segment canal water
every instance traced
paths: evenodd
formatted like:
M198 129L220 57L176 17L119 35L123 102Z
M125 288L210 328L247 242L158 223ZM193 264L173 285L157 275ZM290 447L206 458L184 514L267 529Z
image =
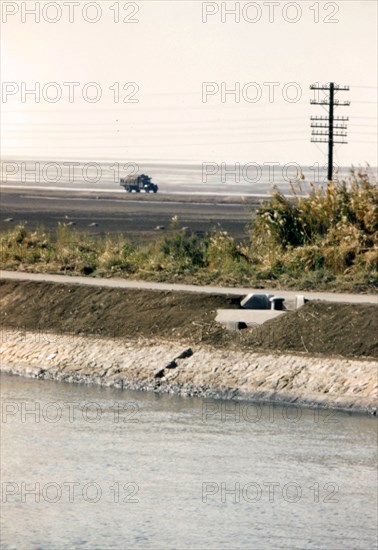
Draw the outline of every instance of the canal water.
M1 420L2 502L1 548L8 550L117 549L201 550L236 549L270 550L277 549L377 549L377 418L289 407L257 406L250 403L227 402L136 392L124 392L111 389L1 376L2 416Z

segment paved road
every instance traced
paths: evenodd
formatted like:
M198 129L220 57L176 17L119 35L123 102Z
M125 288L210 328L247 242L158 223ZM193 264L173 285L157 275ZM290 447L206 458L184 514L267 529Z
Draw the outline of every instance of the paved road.
M180 284L161 283L144 281L127 280L114 278L110 279L93 278L89 277L56 275L46 274L37 274L18 272L0 271L0 275L1 279L6 279L28 281L43 281L70 284L78 284L101 287L139 289L173 291L180 291L215 294L226 294L245 295L252 292L259 293L267 293L279 295L287 299L292 299L299 294L304 294L306 298L313 300L322 300L335 302L358 303L369 303L378 305L378 295L349 294L343 293L317 292L289 291L284 291L273 289L233 288L229 288L213 286L200 286Z

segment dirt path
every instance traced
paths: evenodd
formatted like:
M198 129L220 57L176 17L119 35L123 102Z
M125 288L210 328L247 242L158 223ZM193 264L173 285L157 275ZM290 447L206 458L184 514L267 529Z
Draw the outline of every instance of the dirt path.
M53 192L11 191L2 191L2 214L0 218L0 230L8 230L18 223L27 222L29 228L34 229L42 225L49 231L55 232L58 223L72 223L76 230L98 234L110 233L115 234L121 233L133 242L150 241L161 237L168 228L174 215L179 219L179 227L189 227L191 231L201 234L215 227L221 227L239 240L248 238L245 228L258 204L258 200L242 201L240 197L190 197L170 195L130 195L126 193L115 195L101 193L97 194L80 194L68 191L64 193ZM166 229L156 230L157 225ZM6 222L11 217L14 222ZM94 223L98 225L89 226Z
M71 276L35 273L3 271L0 271L0 278L17 281L51 282L65 284L77 284L96 287L126 289L154 290L182 292L192 292L206 294L215 294L244 296L249 293L261 293L278 294L287 299L292 299L299 294L303 294L310 300L317 300L355 304L362 303L378 305L378 295L368 294L358 294L326 292L289 291L265 288L259 289L235 287L231 288L215 286L201 286L182 284L161 283L148 281L138 281L115 278L108 279L80 276Z

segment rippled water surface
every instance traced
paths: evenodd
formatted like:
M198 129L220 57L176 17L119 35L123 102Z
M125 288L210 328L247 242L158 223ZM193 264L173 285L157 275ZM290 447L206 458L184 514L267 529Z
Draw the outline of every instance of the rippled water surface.
M129 392L2 376L1 458L2 462L2 548L7 549L230 549L372 549L377 547L377 476L376 471L377 421L373 418L290 408L257 407L242 403L215 402L146 393Z

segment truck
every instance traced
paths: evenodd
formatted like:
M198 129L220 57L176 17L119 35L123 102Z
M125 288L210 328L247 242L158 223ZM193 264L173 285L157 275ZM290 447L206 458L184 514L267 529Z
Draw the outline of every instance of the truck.
M158 190L158 185L152 182L150 177L144 174L139 175L129 176L120 179L120 186L124 187L125 191L130 193L133 192L144 192L148 193L151 192L156 193Z

